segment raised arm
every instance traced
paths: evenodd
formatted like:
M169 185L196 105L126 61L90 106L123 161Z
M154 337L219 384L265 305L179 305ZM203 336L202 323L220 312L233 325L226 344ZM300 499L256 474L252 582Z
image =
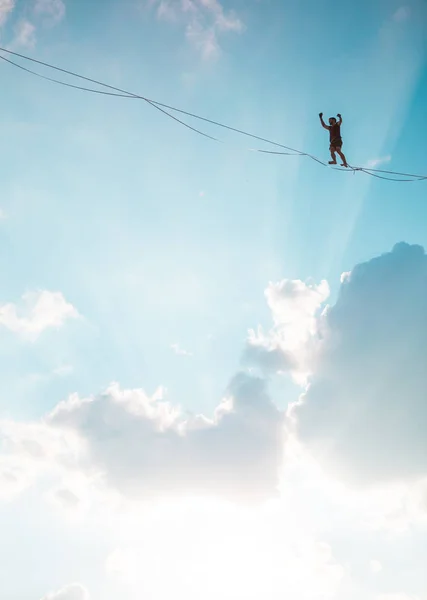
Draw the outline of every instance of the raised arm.
M319 116L322 127L328 130L331 129L324 123L323 118L323 113L319 113Z
M341 126L342 122L342 118L341 114L338 113L337 116L339 120L338 121L338 125Z

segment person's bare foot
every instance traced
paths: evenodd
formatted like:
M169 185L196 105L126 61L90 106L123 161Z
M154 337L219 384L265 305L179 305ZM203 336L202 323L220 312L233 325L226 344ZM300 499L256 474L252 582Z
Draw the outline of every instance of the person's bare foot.
M348 168L348 164L344 163L341 163L341 166L344 167Z
M337 164L337 162L335 161L329 161L329 164L332 165Z

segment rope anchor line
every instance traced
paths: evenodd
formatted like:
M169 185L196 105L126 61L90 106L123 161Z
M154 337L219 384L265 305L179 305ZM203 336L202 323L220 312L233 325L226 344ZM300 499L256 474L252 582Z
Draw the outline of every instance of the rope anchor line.
M305 156L326 167L330 166L314 155L292 148L285 145L199 115L148 98L82 75L21 54L4 48L0 46L0 51L48 68L111 90L111 91L98 90L91 88L76 85L43 75L25 67L5 57L0 55L0 59L21 70L45 80L67 87L91 93L117 97L143 100L170 118L199 135L219 143L225 142L192 126L167 111L172 111L219 127L239 134L286 150L286 152L252 148L245 149L265 154L289 156ZM356 167L349 165L349 169L332 167L334 170L356 172L362 172L373 177L389 181L410 182L427 180L427 175L412 174L364 167ZM398 177L389 177L385 175L392 175Z

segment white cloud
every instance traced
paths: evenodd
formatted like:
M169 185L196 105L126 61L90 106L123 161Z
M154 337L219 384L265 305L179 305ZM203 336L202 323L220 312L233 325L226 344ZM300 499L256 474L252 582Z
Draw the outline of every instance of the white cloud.
M73 372L74 369L72 365L69 365L65 364L67 365L62 365L58 367L53 370L53 374L61 377L69 375Z
M49 23L53 25L57 24L64 19L66 11L65 3L61 0L36 0L34 7L34 10L37 15L45 18Z
M214 28L206 28L199 22L195 21L195 22L188 24L186 28L186 37L199 51L204 60L209 60L217 58L220 53L220 48L216 32Z
M270 307L275 325L280 326L288 326L292 328L291 334L294 339L299 342L301 337L305 337L307 331L312 332L315 328L314 316L320 305L329 296L329 287L326 281L322 281L318 286L313 284L307 284L299 280L284 280L278 283L270 283L265 293L269 307Z
M90 600L89 592L82 585L75 583L64 587L56 592L49 593L40 600Z
M302 438L296 441L283 413L270 400L264 380L242 374L235 376L212 416L189 416L166 400L162 388L150 397L140 389L125 390L114 384L103 393L89 398L71 396L38 422L0 421L0 498L7 501L35 482L30 501L47 484L49 492L41 494L50 510L86 527L88 511L93 532L100 523L120 532L108 547L107 576L131 599L139 589L153 600L174 596L196 600L202 591L207 600L239 598L277 600L289 596L296 600L358 596L350 575L362 567L367 588L363 596L372 600L380 589L420 594L424 564L409 567L417 580L408 585L407 564L386 588L380 588L391 570L395 552L407 553L414 530L426 508L426 480L416 485L388 484L374 490L358 489L333 480L315 463L318 458L327 467L337 454L345 475L362 461L364 470L378 469L376 452L363 453L373 447L371 426L375 436L375 450L385 444L391 462L401 460L401 432L408 428L406 413L419 428L418 453L424 457L424 417L415 400L416 387L403 394L400 380L422 386L425 369L425 256L419 247L397 246L391 253L355 267L343 280L337 302L325 312L319 313L329 291L326 281L317 285L285 280L269 286L265 294L275 323L268 335L258 333L255 340L266 352L277 336L279 349L269 365L266 353L258 359L267 373L283 367L284 347L293 358L302 355L304 344L314 349L308 362L313 371L304 401L308 411L316 402L315 415L305 415L301 404L292 410ZM75 584L44 596L43 600L88 600L87 590ZM312 452L319 435L323 441L325 426L329 453ZM423 598L389 594L375 600L419 600ZM396 410L394 388L404 400L404 411ZM363 424L353 421L361 404ZM390 363L390 353L399 361ZM326 391L317 387L326 381ZM383 431L381 418L389 426Z
M35 0L33 7L34 18L40 18L45 25L56 25L62 21L65 16L66 9L63 0ZM11 48L23 47L31 49L35 47L36 43L36 27L30 20L23 18L16 23L14 27L14 35L10 45ZM6 21L15 8L15 0L0 0L0 28L4 25ZM2 219L0 210L0 219Z
M79 473L78 466L78 459L84 451L83 441L70 431L65 435L63 431L54 429L43 421L37 422L21 422L2 419L0 423L0 500L9 501L35 484L44 474L49 473L56 479L66 476L69 480L74 480Z
M17 495L30 487L47 471L55 468L55 464L70 465L81 448L81 442L72 435L64 436L61 431L56 431L42 422L37 423L33 422L23 423L16 421L2 419L0 423L0 478L2 485L0 485L0 499L8 501L12 499Z
M388 594L381 594L376 597L376 600L422 600L417 596L410 595L399 593L392 593Z
M187 351L179 346L179 344L178 344L174 343L176 344L171 344L171 348L176 355L181 356L191 357L192 355L192 353Z
M31 485L37 474L33 468L32 468L24 461L15 456L2 455L0 458L0 500L5 501L10 501ZM0 441L4 441L1 435L0 436Z
M20 20L15 27L15 36L13 42L13 46L20 46L28 48L34 48L36 41L35 32L36 28L30 21L26 20Z
M54 500L67 509L74 509L79 506L80 501L79 497L73 492L67 488L61 487L63 488L58 489L54 491L53 496Z
M112 491L132 497L147 499L163 496L189 494L218 496L244 502L257 502L276 495L284 445L284 415L271 402L262 380L240 373L231 382L225 398L218 406L212 419L199 414L190 418L184 417L180 410L162 399L162 389L149 398L142 390L122 390L115 384L104 393L93 398L80 399L76 394L58 405L52 413L39 423L0 422L0 437L3 441L3 459L7 461L16 460L18 467L24 461L32 476L24 481L29 484L42 470L59 468L66 474L79 473Z
M40 291L38 292L30 292L23 295L23 307L21 311L15 304L8 304L0 305L0 324L15 333L34 340L44 331L49 328L58 328L63 325L66 320L72 318L77 318L79 315L76 309L69 303L67 303L61 292Z
M427 443L422 426L426 417L427 377L425 369L427 362L427 257L421 247L398 244L392 252L355 267L343 280L337 302L320 313L320 308L330 291L326 282L317 285L287 280L269 285L265 293L275 325L267 335L260 331L249 335L245 359L250 359L265 373L280 371L301 374L306 370L309 384L303 396L289 411L288 427L295 425L299 438L322 465L345 480L380 483L427 477ZM104 394L84 399L74 396L63 402L41 423L3 425L3 435L13 449L2 471L12 490L17 472L9 463L17 454L31 461L70 465L87 476L94 476L111 490L140 497L153 497L171 494L204 493L248 501L274 496L278 487L285 443L284 414L270 401L264 380L241 373L234 378L212 417L201 415L186 417L180 408L166 402L161 389L150 398L141 390L124 390L113 384ZM46 310L39 310L35 302L29 317L19 318L15 309L0 309L0 321L16 331L29 331L37 334L47 326L58 325L75 310L59 295L56 300L42 303ZM421 511L425 490L420 488L419 499L411 499L413 514ZM70 439L79 439L78 452L69 453ZM408 511L401 501L395 515Z
M383 164L387 163L391 161L391 155L386 155L386 156L373 159L369 160L366 164L366 168L375 168Z
M148 5L157 7L157 15L160 19L164 19L175 22L181 22L185 24L186 37L199 51L204 59L213 59L218 57L220 50L219 37L228 32L241 33L244 29L244 25L233 10L227 12L218 0L149 0Z
M290 372L298 383L304 384L310 370L313 353L317 343L321 321L318 317L318 312L322 304L329 295L329 287L326 281L322 281L319 285L305 283L299 280L284 280L277 283L270 283L265 292L266 299L272 315L274 326L268 334L264 334L262 328L258 328L257 332L250 329L243 358L247 363L259 367L264 373L279 372Z
M378 573L382 571L382 566L381 562L375 559L372 559L370 562L370 569L372 573Z
M427 419L427 310L427 257L421 247L402 243L396 245L393 251L356 266L342 284L337 302L325 313L322 328L322 338L317 349L315 369L307 391L290 413L295 416L300 438L326 467L345 480L362 483L379 483L383 481L415 480L427 476L427 440L423 425Z
M15 0L0 0L0 28L5 23L8 17L13 10L15 6Z
M256 500L275 495L284 442L283 415L273 404L269 398L262 380L241 374L234 378L228 389L226 398L218 407L212 419L199 415L186 420L179 409L162 400L161 391L150 398L141 390L122 390L116 385L110 387L105 394L91 399L72 398L60 404L49 417L47 423L56 431L70 431L82 439L85 449L85 459L80 462L83 467L99 474L110 487L124 493L131 493L144 497L173 494L201 493L236 498L245 501Z
M282 340L280 334L273 331L266 335L262 328L258 327L258 331L250 330L248 334L247 343L243 357L244 362L251 366L256 366L265 374L287 372L297 369L298 365L294 357L293 353L287 350L285 345L282 346Z
M119 582L123 589L144 589L147 597L157 600L173 596L190 600L199 599L201 589L206 600L259 599L277 600L288 596L296 600L314 600L318 598L332 598L344 576L344 569L337 561L329 545L316 542L308 536L302 536L292 517L277 506L270 506L263 511L247 511L227 505L190 501L160 505L150 511L150 519L145 521L132 544L124 544L111 553L106 562L107 577ZM161 576L162 569L167 570L168 577ZM137 538L152 542L141 544Z

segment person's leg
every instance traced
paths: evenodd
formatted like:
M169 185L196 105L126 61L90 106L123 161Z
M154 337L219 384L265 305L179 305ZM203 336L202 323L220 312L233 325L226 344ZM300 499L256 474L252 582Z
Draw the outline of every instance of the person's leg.
M330 162L329 160L329 164L336 164L336 159L335 148L332 146L330 146L330 151L332 159Z
M342 161L342 166L348 167L347 163L346 158L342 151L342 144L336 147L336 151L340 157Z
M342 161L342 166L348 167L347 163L345 155L344 155L340 149L337 149L337 151Z

